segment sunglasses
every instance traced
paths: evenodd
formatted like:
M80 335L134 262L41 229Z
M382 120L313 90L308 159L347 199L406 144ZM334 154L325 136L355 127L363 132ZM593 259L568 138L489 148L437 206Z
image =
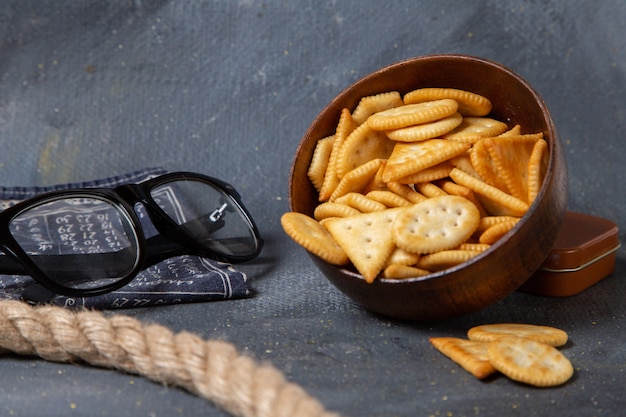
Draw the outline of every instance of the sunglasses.
M188 254L206 257L219 261L235 263L251 260L260 253L263 243L258 230L235 188L221 180L195 173L177 172L165 174L136 184L126 184L111 188L83 188L49 192L18 203L0 213L0 251L0 274L29 275L49 292L74 297L94 296L114 291L131 281L141 270L173 256ZM144 227L139 219L148 216L151 224Z

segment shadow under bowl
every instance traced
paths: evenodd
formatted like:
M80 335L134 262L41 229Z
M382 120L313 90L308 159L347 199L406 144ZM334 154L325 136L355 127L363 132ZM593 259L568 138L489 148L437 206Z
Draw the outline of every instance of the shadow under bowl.
M468 90L489 98L494 106L489 116L506 123L511 127L519 123L524 133L542 132L549 146L549 163L541 190L527 212L514 228L488 250L465 263L427 276L400 280L378 279L369 284L354 269L332 265L309 253L313 262L333 285L354 301L370 311L391 318L422 322L451 318L479 311L501 300L521 286L543 263L555 240L567 207L567 166L557 130L543 100L525 80L501 64L481 58L464 55L428 55L399 62L376 71L355 82L331 101L314 120L300 142L291 169L289 181L289 202L291 210L311 216L318 203L317 192L306 175L317 141L334 133L342 108L354 109L362 97L389 91L397 91L402 95L418 88L431 87L444 87Z

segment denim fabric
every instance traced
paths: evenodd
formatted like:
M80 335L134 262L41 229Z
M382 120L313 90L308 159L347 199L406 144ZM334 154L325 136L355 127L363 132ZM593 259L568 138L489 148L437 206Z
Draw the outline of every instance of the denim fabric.
M247 286L247 276L231 265L196 256L185 255L171 258L143 270L135 279L125 286L113 292L98 296L77 298L58 295L53 298L52 303L68 307L83 307L95 309L116 309L239 298L246 297L249 292ZM72 188L113 187L126 183L136 183L163 174L165 170L158 168L147 168L136 172L104 179L42 187L0 187L0 207L4 209L20 201L48 191ZM29 276L0 275L0 299L20 299L26 287L34 281ZM138 206L137 211L147 238L157 233L142 208Z

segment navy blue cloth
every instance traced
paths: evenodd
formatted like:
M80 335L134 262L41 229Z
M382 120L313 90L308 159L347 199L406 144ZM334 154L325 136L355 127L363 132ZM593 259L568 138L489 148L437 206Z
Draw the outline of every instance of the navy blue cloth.
M56 294L52 300L53 304L74 308L81 307L96 309L118 309L239 298L248 296L247 278L245 274L228 264L197 256L186 255L173 257L145 269L130 283L116 291L103 295L88 297L69 297ZM42 187L0 187L0 206L3 210L20 201L48 191L75 188L112 187L127 183L137 183L167 172L160 168L148 168L135 172L104 179ZM25 289L34 282L30 276L8 275L0 275L0 299L21 299ZM158 233L143 210L139 205L136 210L147 238Z

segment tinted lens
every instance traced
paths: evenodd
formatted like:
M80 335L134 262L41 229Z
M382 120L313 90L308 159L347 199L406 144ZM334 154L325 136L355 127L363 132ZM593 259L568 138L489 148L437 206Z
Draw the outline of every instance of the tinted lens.
M11 234L30 258L48 277L66 288L79 289L96 289L112 285L128 276L134 269L138 261L138 239L131 220L123 209L115 203L99 197L74 195L44 201L18 214L10 223Z
M210 250L222 255L240 257L251 255L257 251L259 243L254 235L251 224L246 215L232 197L207 182L196 180L179 180L161 185L151 190L151 195L168 216L184 229L187 234L198 243Z

